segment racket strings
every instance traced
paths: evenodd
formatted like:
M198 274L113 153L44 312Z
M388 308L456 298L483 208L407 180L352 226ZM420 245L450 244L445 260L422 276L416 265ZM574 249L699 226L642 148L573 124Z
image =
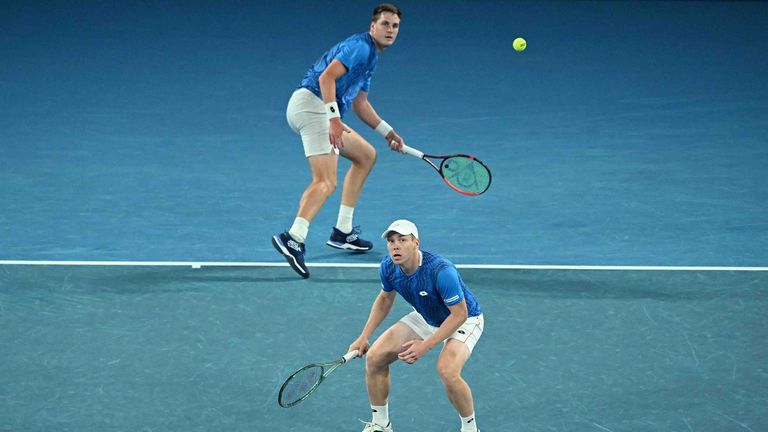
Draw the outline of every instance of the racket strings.
M475 159L461 156L457 156L446 159L443 163L442 168L444 178L455 187L464 191L476 194L484 192L490 186L490 173L484 165Z
M294 404L300 401L310 394L317 386L322 378L323 368L319 366L313 366L302 371L291 377L284 385L280 394L280 404L284 406Z

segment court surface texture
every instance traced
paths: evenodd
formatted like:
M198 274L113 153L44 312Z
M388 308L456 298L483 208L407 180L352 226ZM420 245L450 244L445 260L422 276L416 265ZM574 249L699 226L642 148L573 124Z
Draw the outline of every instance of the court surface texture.
M394 219L407 218L419 225L422 248L452 260L477 296L485 314L485 331L463 373L473 390L479 430L634 432L638 431L753 432L768 430L768 317L768 80L768 6L761 2L463 2L403 1L402 29L393 47L382 52L371 87L370 102L411 146L433 154L469 153L485 161L494 173L490 190L479 197L465 197L449 189L423 161L389 151L383 140L351 114L344 119L375 146L379 156L355 210L355 223L375 246L369 253L351 254L325 246L341 202L338 189L312 223L306 247L312 277L302 281L273 249L269 239L291 226L300 196L310 177L299 139L285 123L285 105L307 68L325 50L351 33L367 31L373 2L290 2L5 2L0 13L0 323L0 431L359 431L370 416L362 359L339 368L310 399L291 409L280 408L275 400L283 379L305 363L337 359L358 335L380 286L377 267L387 250L379 235ZM390 414L396 432L459 431L459 418L446 398L435 369L436 349L413 365L393 364ZM380 331L410 310L400 298ZM526 51L516 53L510 44L519 35L529 41Z

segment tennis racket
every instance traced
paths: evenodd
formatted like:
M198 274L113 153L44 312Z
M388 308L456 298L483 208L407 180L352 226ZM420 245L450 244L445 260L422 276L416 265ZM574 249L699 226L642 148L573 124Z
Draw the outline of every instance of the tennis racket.
M405 153L419 158L425 161L437 171L449 187L462 194L472 196L476 196L485 192L489 187L491 183L491 173L488 167L481 161L473 156L464 154L457 154L442 156L425 154L417 149L404 145L401 150Z
M311 364L307 365L295 372L285 381L280 389L278 396L278 403L281 407L286 408L293 407L306 399L319 388L320 384L337 368L348 361L358 356L358 350L353 350L337 360L331 362Z

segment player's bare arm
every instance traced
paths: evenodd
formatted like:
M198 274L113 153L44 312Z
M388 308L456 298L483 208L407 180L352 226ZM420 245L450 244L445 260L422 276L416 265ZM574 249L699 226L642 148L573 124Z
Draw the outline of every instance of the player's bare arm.
M369 347L369 339L373 333L384 320L392 309L396 296L396 291L387 292L382 290L380 292L372 305L368 320L362 331L360 336L351 344L348 351L358 350L360 356L364 355L367 351Z
M425 340L414 340L406 342L403 346L404 350L398 356L401 360L407 363L412 364L425 355L430 350L444 341L460 328L467 319L468 313L466 302L464 300L454 305L448 307L450 314L440 326L437 331Z
M337 60L333 60L319 77L319 84L321 92L323 96L323 100L325 104L336 102L336 80L345 74L348 70L344 64ZM343 148L343 132L349 130L342 122L340 117L335 117L330 120L329 133L329 137L331 144L338 148Z
M375 129L381 123L382 119L377 113L370 102L367 92L361 91L352 103L352 109L362 121L370 127ZM385 137L386 140L391 149L400 152L404 143L401 137L393 129Z

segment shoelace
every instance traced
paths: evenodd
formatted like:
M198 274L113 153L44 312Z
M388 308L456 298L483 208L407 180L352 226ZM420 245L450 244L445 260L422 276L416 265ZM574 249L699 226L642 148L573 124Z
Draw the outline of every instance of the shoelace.
M299 242L295 240L288 233L288 241L286 245L287 246L302 253L306 253L306 245ZM294 242L298 248L294 247L289 243ZM284 232L288 232L287 230Z
M361 227L359 226L354 226L351 231L346 237L346 241L350 243L358 240L361 232Z

